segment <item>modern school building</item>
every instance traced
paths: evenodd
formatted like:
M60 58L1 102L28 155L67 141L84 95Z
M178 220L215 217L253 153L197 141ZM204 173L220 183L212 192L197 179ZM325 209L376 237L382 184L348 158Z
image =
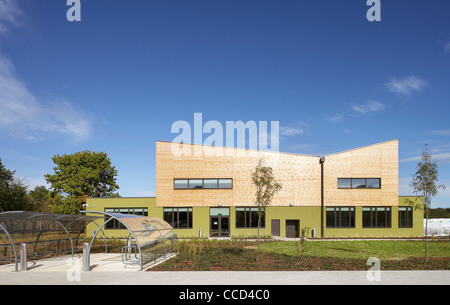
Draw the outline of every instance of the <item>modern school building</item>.
M275 178L282 186L281 191L275 195L271 205L265 208L261 223L260 235L270 237L359 238L423 237L423 212L408 205L408 197L398 196L398 139L325 156L315 156L296 154L166 142L156 142L156 197L136 198L88 198L86 210L153 216L164 219L175 229L178 237L253 237L257 236L258 210L255 204L255 188L252 184L251 174L260 160L267 166L272 167ZM110 237L122 237L124 231L120 224L112 221L105 226L105 234Z

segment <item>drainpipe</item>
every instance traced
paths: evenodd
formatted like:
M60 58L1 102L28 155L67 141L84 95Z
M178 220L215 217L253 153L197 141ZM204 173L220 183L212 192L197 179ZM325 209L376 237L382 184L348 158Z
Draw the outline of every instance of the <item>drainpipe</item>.
M320 157L321 171L321 238L324 238L324 167L325 157Z

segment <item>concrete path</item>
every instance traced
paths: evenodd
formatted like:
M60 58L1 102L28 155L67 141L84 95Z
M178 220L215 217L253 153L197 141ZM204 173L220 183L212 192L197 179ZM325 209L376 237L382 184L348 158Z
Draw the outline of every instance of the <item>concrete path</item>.
M91 271L87 272L82 271L81 260L78 256L74 261L69 257L61 257L53 259L41 260L29 264L28 271L14 272L14 265L6 265L0 266L0 285L120 285L265 285L344 285L348 284L361 285L450 285L450 271L380 271L379 278L374 277L375 273L363 271L291 271L269 272L226 271L220 272L170 272L138 271L138 266L124 266L121 261L121 256L96 254L91 256Z

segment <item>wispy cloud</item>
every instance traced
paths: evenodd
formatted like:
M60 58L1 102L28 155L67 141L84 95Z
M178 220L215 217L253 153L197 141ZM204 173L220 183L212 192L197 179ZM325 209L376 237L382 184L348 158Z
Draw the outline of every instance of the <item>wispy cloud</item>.
M377 112L385 109L385 105L380 102L373 100L369 100L365 102L365 103L357 105L353 104L352 103L351 108L355 113L360 114L365 114L373 112Z
M0 54L0 128L3 134L8 134L15 137L21 137L31 140L39 141L44 140L49 134L61 134L70 136L76 140L84 140L90 136L92 121L89 114L76 108L73 104L62 98L45 103L30 92L24 83L16 76L13 65L10 60Z
M325 120L332 122L338 123L336 122L341 122L343 121L345 117L341 114L337 113L336 114L325 117Z
M16 0L0 0L0 34L5 35L8 33L11 27L18 26L21 24L21 18L23 14L22 10L18 6Z
M419 77L415 76L405 77L400 79L392 78L389 82L385 84L389 91L395 93L399 94L401 96L405 97L409 97L413 93L422 91L428 85L427 81Z
M437 153L432 155L433 159L440 161L438 162L446 163L450 163L450 152L445 152L443 153ZM416 156L414 157L407 158L405 159L399 160L399 162L416 162L420 160L421 158L421 156Z
M310 125L304 122L296 122L288 126L280 126L279 131L281 136L294 136L301 135L309 133L310 129Z
M450 129L443 129L441 130L434 130L429 133L436 135L449 136L450 136Z
M447 53L450 53L450 41L446 43L444 47L444 51Z

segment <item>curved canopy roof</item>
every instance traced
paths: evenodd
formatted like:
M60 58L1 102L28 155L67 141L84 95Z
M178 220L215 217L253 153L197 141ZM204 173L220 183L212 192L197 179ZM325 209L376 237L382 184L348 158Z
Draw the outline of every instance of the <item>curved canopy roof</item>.
M102 218L97 216L76 215L23 211L9 211L0 213L0 245L5 246L6 243L10 244L11 250L14 254L15 266L16 272L18 264L17 247L20 243L35 244L35 257L37 254L38 243L50 240L65 240L70 242L72 257L74 253L74 245L73 240L78 238L88 224Z

